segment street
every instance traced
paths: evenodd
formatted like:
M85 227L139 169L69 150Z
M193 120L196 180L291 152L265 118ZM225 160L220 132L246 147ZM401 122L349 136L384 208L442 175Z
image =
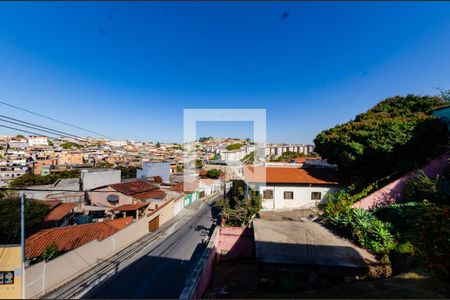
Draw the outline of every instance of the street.
M221 195L215 195L206 200L198 201L184 209L155 232L146 235L108 259L101 262L97 265L58 288L40 297L45 299L92 298L177 298L184 286L186 276L195 264L205 246L201 243L204 236L212 232L213 220L216 216L216 210L212 205Z
M82 297L85 298L177 298L184 287L187 274L194 267L196 262L205 246L202 243L202 239L205 234L209 234L210 230L213 225L213 207L206 203L201 203L200 207L193 206L185 209L192 209L192 214L188 214L172 230L168 230L167 235L158 243L154 243L143 249L142 254L130 264L112 276L96 286Z

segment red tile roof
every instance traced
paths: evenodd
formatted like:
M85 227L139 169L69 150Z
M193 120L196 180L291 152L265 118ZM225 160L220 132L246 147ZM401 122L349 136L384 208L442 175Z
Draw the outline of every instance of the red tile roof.
M47 204L49 206L50 210L54 209L54 208L62 203L61 201L57 200L44 200L46 201L42 201L42 203Z
M26 239L26 257L29 258L40 257L47 247L53 244L57 247L59 252L65 252L70 251L90 242L94 240L102 240L116 233L132 223L133 217L127 217L125 218L111 220L103 222L54 228L40 231Z
M147 177L146 179L151 182L154 182L159 183L163 182L163 181L162 177L158 176L149 176L151 177Z
M132 195L132 197L140 200L152 199L157 198L161 198L165 196L166 194L167 193L162 190L158 189L159 190L155 190L147 192L136 194Z
M130 196L138 193L142 193L158 189L158 186L155 185L147 182L143 180L134 180L136 181L126 182L111 185L112 188L126 195Z
M134 211L148 206L150 204L148 203L137 203L135 204L127 204L116 207L110 210L111 211Z
M186 184L182 182L180 183L175 184L172 188L173 191L184 192L190 192L194 191L198 188L199 184L199 181L197 180L194 182L187 182Z
M46 218L45 220L46 222L59 221L72 211L77 205L73 203L61 203L54 207Z
M340 183L337 177L336 171L327 169L315 169L311 168L307 169L295 168L283 168L269 167L265 168L265 177L264 179L263 167L246 167L244 170L245 180L249 182L285 183L310 184L331 184L336 185Z

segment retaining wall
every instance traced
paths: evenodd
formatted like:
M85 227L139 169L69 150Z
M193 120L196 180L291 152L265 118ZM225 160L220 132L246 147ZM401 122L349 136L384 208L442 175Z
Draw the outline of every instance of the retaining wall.
M402 192L405 186L407 180L416 176L418 171L421 170L429 177L434 177L438 174L442 173L448 165L448 160L450 155L447 153L431 161L423 167L415 170L392 182L371 194L355 203L352 207L356 207L366 209L370 209L380 204L387 204L392 203L404 201L404 197L402 196Z

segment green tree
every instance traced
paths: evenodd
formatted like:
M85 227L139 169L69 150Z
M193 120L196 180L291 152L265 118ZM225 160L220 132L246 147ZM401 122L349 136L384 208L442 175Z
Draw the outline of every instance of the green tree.
M239 188L238 194L234 196L231 201L226 198L221 199L216 202L216 206L221 210L221 216L226 225L233 226L248 226L254 216L261 210L262 206L262 199L260 195L255 195L257 194L250 190L249 197L244 197L244 193L242 188Z
M23 139L26 137L24 135L20 134L16 135L16 138L19 139Z
M8 198L0 200L0 215L2 216L0 219L0 243L2 244L6 243L11 244L20 242L20 198ZM49 206L37 200L26 200L25 207L25 233L27 237L42 229L46 217L50 211Z
M48 146L54 146L54 143L50 140L48 140Z
M156 148L160 148L161 146L160 142L158 141L155 145Z
M217 169L210 169L212 170L208 170L206 174L206 177L210 178L214 178L214 179L218 178L221 174L221 170Z
M196 160L195 161L195 167L197 168L201 168L205 165L204 164L203 160L199 159L198 159Z
M330 162L337 165L341 174L355 184L358 190L370 183L392 174L400 175L423 164L427 161L442 153L447 142L447 126L429 113L430 109L442 105L445 101L439 97L409 95L405 97L398 96L387 99L379 103L365 113L356 116L354 120L319 133L314 141L316 146L315 151Z
M116 169L121 171L121 178L124 179L136 178L137 174L137 170L138 168L134 166L119 166L114 169Z
M77 168L72 170L67 170L60 172L57 174L50 174L45 176L30 174L26 174L11 181L8 185L12 188L22 188L30 186L39 185L46 185L55 183L58 179L76 178L80 177L80 172Z
M100 161L95 164L95 168L113 168L114 166L114 165L106 161Z
M226 146L226 150L231 151L240 149L242 146L242 144L236 143L232 144Z

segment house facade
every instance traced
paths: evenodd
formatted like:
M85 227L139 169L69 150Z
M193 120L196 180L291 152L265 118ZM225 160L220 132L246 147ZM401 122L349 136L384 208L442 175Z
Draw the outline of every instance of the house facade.
M289 209L310 208L315 206L319 203L325 201L327 193L333 194L340 188L340 184L337 179L335 171L330 169L307 169L295 168L255 167L247 167L244 171L246 186L255 191L262 196L263 201L262 206L262 210L274 210ZM264 168L264 170L259 169Z

